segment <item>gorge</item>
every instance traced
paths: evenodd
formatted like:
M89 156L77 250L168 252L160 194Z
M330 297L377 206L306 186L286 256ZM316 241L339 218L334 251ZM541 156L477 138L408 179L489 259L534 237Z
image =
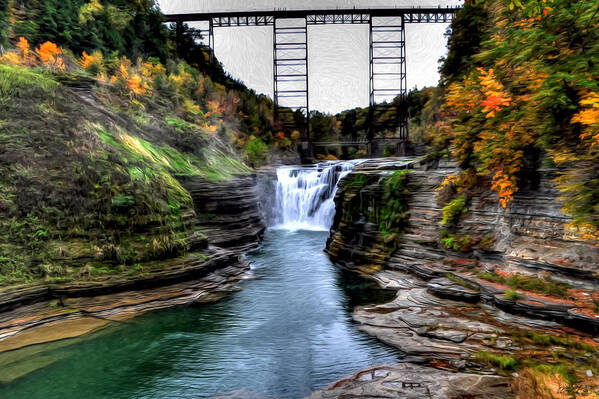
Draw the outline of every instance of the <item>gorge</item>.
M458 9L409 13L416 23L451 15L447 56L440 61L438 86L410 91L401 82L387 101L377 101L375 75L406 81L404 19L383 26L347 7L344 18L314 16L304 9L301 27L277 26L276 13L235 21L239 24L272 23L274 96L261 95L229 75L200 37L205 33L186 24L180 16L170 26L155 0L13 0L0 2L0 398L45 398L384 399L393 398L478 399L596 399L599 394L599 33L599 3L580 0L468 0ZM308 108L308 90L277 87L280 61L292 59L291 70L308 84L308 21L370 24L370 106L330 115ZM307 103L297 111L278 102L282 93L303 93ZM401 66L399 72L375 70L374 60ZM285 32L301 36L302 44L276 41ZM378 35L389 28L399 35L388 44ZM295 62L281 47L303 53ZM255 58L242 67L252 70Z
M7 366L0 373L0 393L12 398L33 397L44 388L44 397L135 397L211 397L229 394L241 397L261 397L300 398L362 368L398 361L400 354L359 332L351 319L351 311L355 305L379 303L392 298L392 292L379 289L374 284L336 268L322 251L334 211L333 199L338 182L357 162L320 164L313 167L282 167L277 170L278 180L267 182L276 187L275 217L261 247L247 254L251 267L240 292L214 304L177 308L154 312L121 323L115 322L79 339L46 343L0 354L0 361ZM214 216L206 233L212 242L225 243L223 232L235 225ZM256 193L240 184L248 178L241 178L226 190L227 198L236 193L256 202ZM118 320L123 311L114 306L111 315L101 311L102 305L97 303L83 317L100 316ZM232 214L232 203L221 200L209 203L203 202L204 210L218 215L221 208ZM247 228L244 237L256 237L255 232ZM192 189L193 199L199 202L199 193ZM170 305L177 304L177 297L170 297ZM66 307L73 306L71 299L65 299ZM47 360L41 368L39 362L40 356ZM237 209L244 209L236 196ZM97 379L98 370L103 370L101 380ZM235 243L243 242L234 233Z
M0 333L16 336L0 342L4 347L0 361L7 365L0 374L0 392L14 398L34 397L43 387L44 397L121 397L173 397L302 398L315 389L332 388L311 394L313 398L333 398L369 393L370 397L425 395L442 398L464 394L498 398L513 397L511 381L488 371L507 375L523 356L540 361L551 355L545 341L576 356L578 366L594 371L597 353L592 342L598 322L574 311L569 301L540 295L510 300L501 295L506 289L472 270L491 267L504 256L500 246L460 255L438 248L438 234L433 227L440 219L440 210L434 201L441 177L456 170L454 165L431 164L420 159L397 159L330 162L304 167L283 166L257 177L242 177L229 183L222 200L200 201L199 191L191 189L195 201L213 213L205 230L210 241L241 252L256 246L269 223L261 246L248 252L236 273L218 268L204 279L218 285L198 296L199 282L123 293L121 303L107 297L83 299L65 298L63 306L73 310L60 327L61 312L31 317L49 304L31 305L25 320L22 307L13 313L4 313ZM409 174L409 222L400 247L377 233L368 211L382 197L381 182L399 171ZM46 325L63 339L73 319L106 321L81 330L78 338L28 345L28 333ZM556 273L546 281L565 281L582 296L595 284L581 271L570 271L557 263L551 267L545 252L545 270ZM527 257L508 255L519 274L539 265L539 259L526 267ZM243 235L236 229L227 235L228 226L259 215L256 223L246 222ZM540 220L532 212L538 205L509 216ZM199 306L172 306L215 300L232 291L230 297ZM495 359L513 359L514 365L494 363ZM171 307L130 319L132 315L167 307ZM97 368L104 370L101 381L97 379ZM258 187L271 187L260 191L253 189L256 178ZM509 226L522 226L522 221L510 221ZM225 215L239 209L235 219ZM332 222L325 253L328 225ZM417 383L408 390L404 382ZM203 182L204 190L215 192ZM349 205L359 199L361 206ZM72 385L74 375L78 389Z

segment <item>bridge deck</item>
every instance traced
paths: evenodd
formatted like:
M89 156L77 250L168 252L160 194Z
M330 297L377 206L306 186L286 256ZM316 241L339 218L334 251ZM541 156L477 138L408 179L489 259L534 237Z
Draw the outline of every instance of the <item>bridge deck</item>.
M390 17L404 15L407 23L430 22L450 22L453 15L460 7L428 7L424 8L409 7L405 8L333 9L280 10L282 9L258 11L199 12L165 14L166 22L175 22L182 21L186 22L216 20L221 21L228 21L228 25L223 23L221 26L272 25L273 19L282 18L306 18L314 16L352 15L356 18L309 18L311 24L336 23L368 23L371 17Z

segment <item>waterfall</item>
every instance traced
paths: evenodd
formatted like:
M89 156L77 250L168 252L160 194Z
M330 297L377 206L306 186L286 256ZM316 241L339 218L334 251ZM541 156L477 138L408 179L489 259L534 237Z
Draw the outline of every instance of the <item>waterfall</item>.
M335 211L334 198L339 180L348 174L361 161L354 161L332 162L320 163L313 166L284 166L277 169L276 193L274 215L274 228L293 230L328 230L332 224Z

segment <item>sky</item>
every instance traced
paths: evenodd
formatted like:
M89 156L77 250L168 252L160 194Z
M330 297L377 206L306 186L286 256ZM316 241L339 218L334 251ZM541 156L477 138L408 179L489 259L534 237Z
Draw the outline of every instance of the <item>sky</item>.
M309 96L310 108L329 113L336 113L346 109L368 105L369 62L368 25L323 25L309 27L308 34L309 60ZM214 49L216 57L223 63L225 70L254 90L272 96L273 92L272 51L272 27L226 27L214 29ZM298 9L310 8L317 9L386 7L428 7L461 5L461 1L449 0L260 0L159 0L160 9L165 13L255 10L271 10L275 8ZM446 54L447 39L444 34L449 25L440 23L430 24L406 24L407 84L410 89L437 85L439 77L438 70L440 58Z

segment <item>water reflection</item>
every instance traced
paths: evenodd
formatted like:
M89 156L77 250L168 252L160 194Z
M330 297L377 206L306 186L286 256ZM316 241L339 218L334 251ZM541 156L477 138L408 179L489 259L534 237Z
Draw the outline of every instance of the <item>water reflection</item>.
M171 309L148 314L127 325L117 327L84 341L62 348L48 348L45 355L56 356L56 362L0 388L0 398L201 398L214 396L300 398L362 368L377 364L396 362L398 355L388 348L356 330L350 311L354 305L373 302L388 294L371 287L334 267L322 251L327 233L310 231L299 232L269 231L264 247L248 255L257 278L246 282L243 290L227 299L211 305Z

